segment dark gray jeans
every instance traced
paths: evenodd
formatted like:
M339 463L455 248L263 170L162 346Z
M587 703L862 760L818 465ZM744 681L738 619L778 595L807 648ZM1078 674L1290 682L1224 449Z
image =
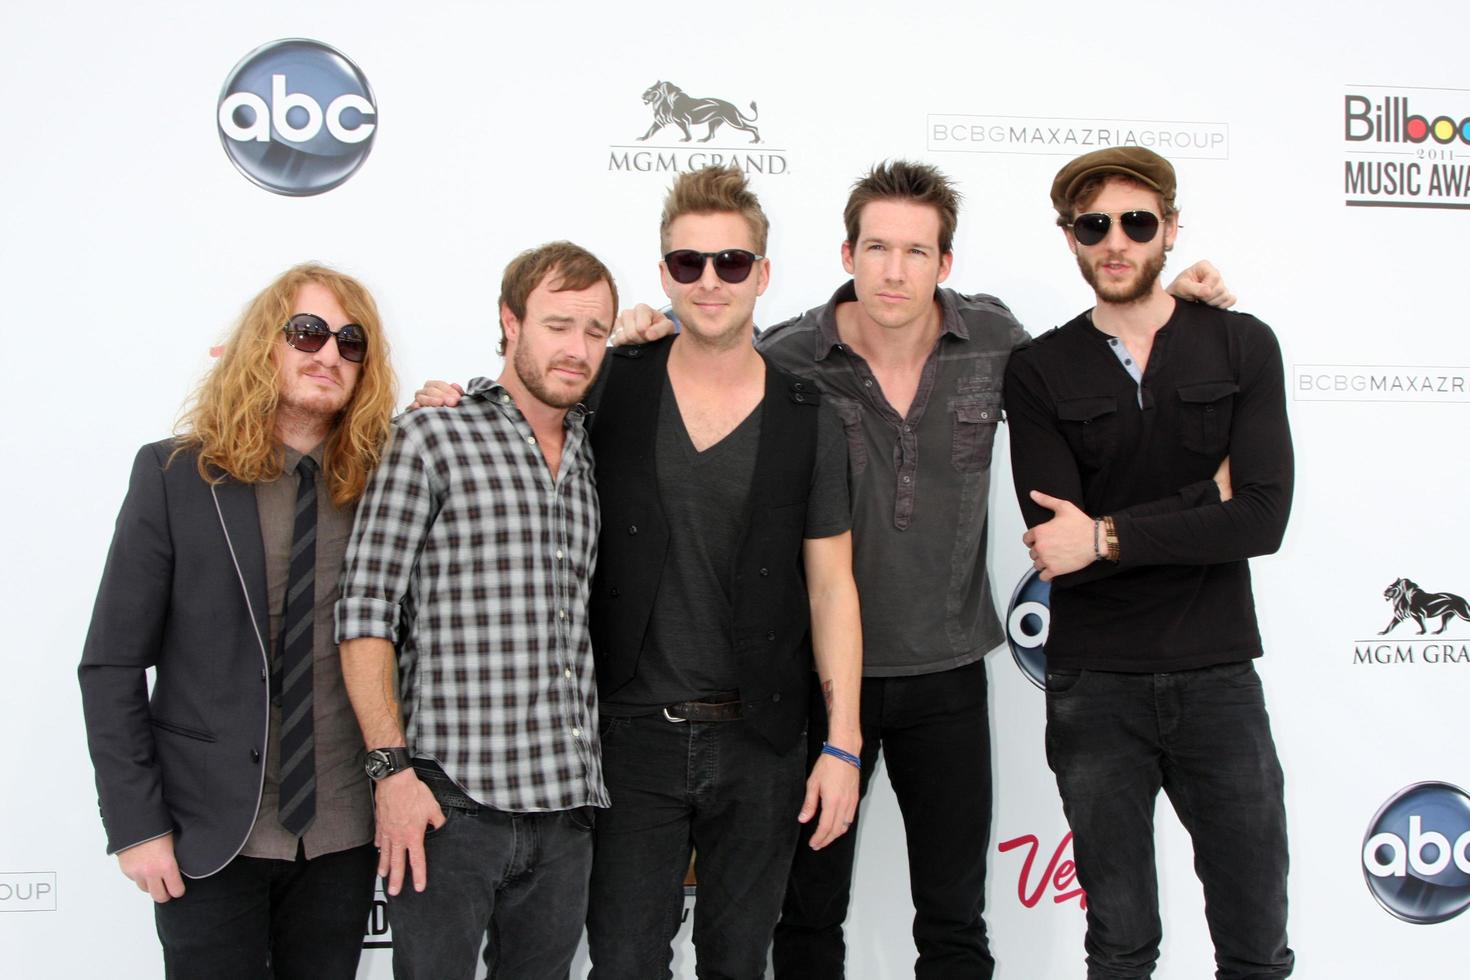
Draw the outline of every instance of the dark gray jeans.
M1204 887L1206 917L1215 948L1218 980L1261 980L1288 977L1295 961L1286 939L1288 854L1282 778L1257 673L1249 661L1195 670L1153 674L1132 674L1085 670L1048 672L1046 749L1072 830L1078 877L1087 894L1086 948L1089 980L1136 980L1152 976L1162 938L1154 850L1154 808L1162 787L1193 841L1196 872Z
M599 818L588 922L591 980L653 980L670 977L671 942L680 925L684 880L692 848L696 853L697 895L693 929L697 976L703 980L758 980L764 976L772 932L777 921L800 825L796 822L804 792L805 739L779 752L741 721L672 723L660 715L631 718L602 717L603 772L613 803Z
M501 980L565 980L579 941L585 916L592 849L592 808L540 813L510 813L483 807L464 796L438 769L415 765L420 778L435 793L447 823L425 835L428 887L418 894L407 880L399 895L387 897L388 916L393 932L393 967L396 980L473 980L482 939L489 936L484 955L489 977Z

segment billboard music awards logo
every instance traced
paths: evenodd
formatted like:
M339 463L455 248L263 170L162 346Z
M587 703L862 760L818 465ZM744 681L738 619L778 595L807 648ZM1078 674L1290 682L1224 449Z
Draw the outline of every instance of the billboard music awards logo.
M786 150L767 147L758 128L759 111L755 100L747 103L748 111L720 98L691 96L674 82L658 80L643 91L641 99L650 123L633 144L611 145L607 170L648 173L683 173L709 166L734 166L747 174L784 175L790 170Z
M1441 782L1422 782L1404 788L1385 803L1372 820L1366 832L1361 857L1365 881L1375 900L1389 913L1406 922L1424 925L1445 922L1470 907L1470 796L1457 786Z
M1172 159L1229 159L1229 125L1221 122L1203 122L930 113L926 119L927 145L930 151L1075 156L1107 147L1134 145L1146 147Z
M1457 593L1431 591L1406 578L1397 578L1387 585L1382 594L1390 609L1390 619L1374 638L1354 640L1353 663L1369 665L1416 664L1460 664L1470 667L1470 602Z
M342 53L319 41L286 38L266 44L247 54L226 77L218 102L216 118L221 142L229 159L245 177L266 190L291 197L321 194L340 185L355 173L369 155L377 127L377 110L371 87L362 71Z
M1346 206L1442 209L1470 209L1470 90L1418 88L1403 86L1350 86L1344 97L1344 189Z
M1049 605L1050 583L1041 580L1039 571L1032 568L1021 578L1010 600L1006 619L1007 641L1014 660L1025 676L1037 687L1044 690L1046 670L1044 646L1049 632Z

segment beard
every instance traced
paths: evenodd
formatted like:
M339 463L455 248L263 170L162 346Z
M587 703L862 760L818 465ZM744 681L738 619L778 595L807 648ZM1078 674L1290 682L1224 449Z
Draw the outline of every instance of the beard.
M1161 249L1154 255L1149 255L1137 269L1133 279L1119 282L1102 282L1093 263L1079 250L1076 259L1083 276L1100 300L1115 304L1131 304L1147 298L1152 292L1166 263L1166 253ZM1113 256L1103 256L1097 260L1097 265L1107 261Z
M545 370L540 370L528 349L518 346L513 359L513 367L519 379L533 397L547 406L558 409L568 409L582 401L595 378L595 374L590 374L585 384L575 388L565 387L553 388L547 379L547 372L560 364L585 368L585 363L562 360L547 365Z

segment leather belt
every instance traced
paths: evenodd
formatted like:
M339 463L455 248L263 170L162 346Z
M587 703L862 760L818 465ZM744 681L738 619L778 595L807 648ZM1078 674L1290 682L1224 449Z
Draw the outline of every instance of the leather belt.
M739 720L742 716L742 704L737 695L731 696L721 694L717 696L720 700L706 700L681 702L667 706L661 711L666 720L676 723L689 721L706 722L717 722Z

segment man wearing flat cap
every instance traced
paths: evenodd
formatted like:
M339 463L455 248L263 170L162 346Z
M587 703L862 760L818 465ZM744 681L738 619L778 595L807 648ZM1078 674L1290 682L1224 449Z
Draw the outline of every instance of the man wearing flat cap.
M1262 654L1247 559L1278 549L1291 503L1293 468L1280 351L1272 330L1253 317L1175 299L1159 285L1159 275L1178 232L1175 172L1167 160L1141 147L1116 147L1087 154L1062 167L1052 186L1052 200L1069 247L1096 296L1096 307L1014 352L1005 375L1013 470L1033 564L1052 585L1047 684L1047 752L1073 833L1078 876L1088 895L1086 948L1089 980L1151 977L1161 937L1153 843L1154 802L1162 787L1192 839L1220 980L1287 977L1295 964L1286 936L1288 860L1282 777L1253 660Z

